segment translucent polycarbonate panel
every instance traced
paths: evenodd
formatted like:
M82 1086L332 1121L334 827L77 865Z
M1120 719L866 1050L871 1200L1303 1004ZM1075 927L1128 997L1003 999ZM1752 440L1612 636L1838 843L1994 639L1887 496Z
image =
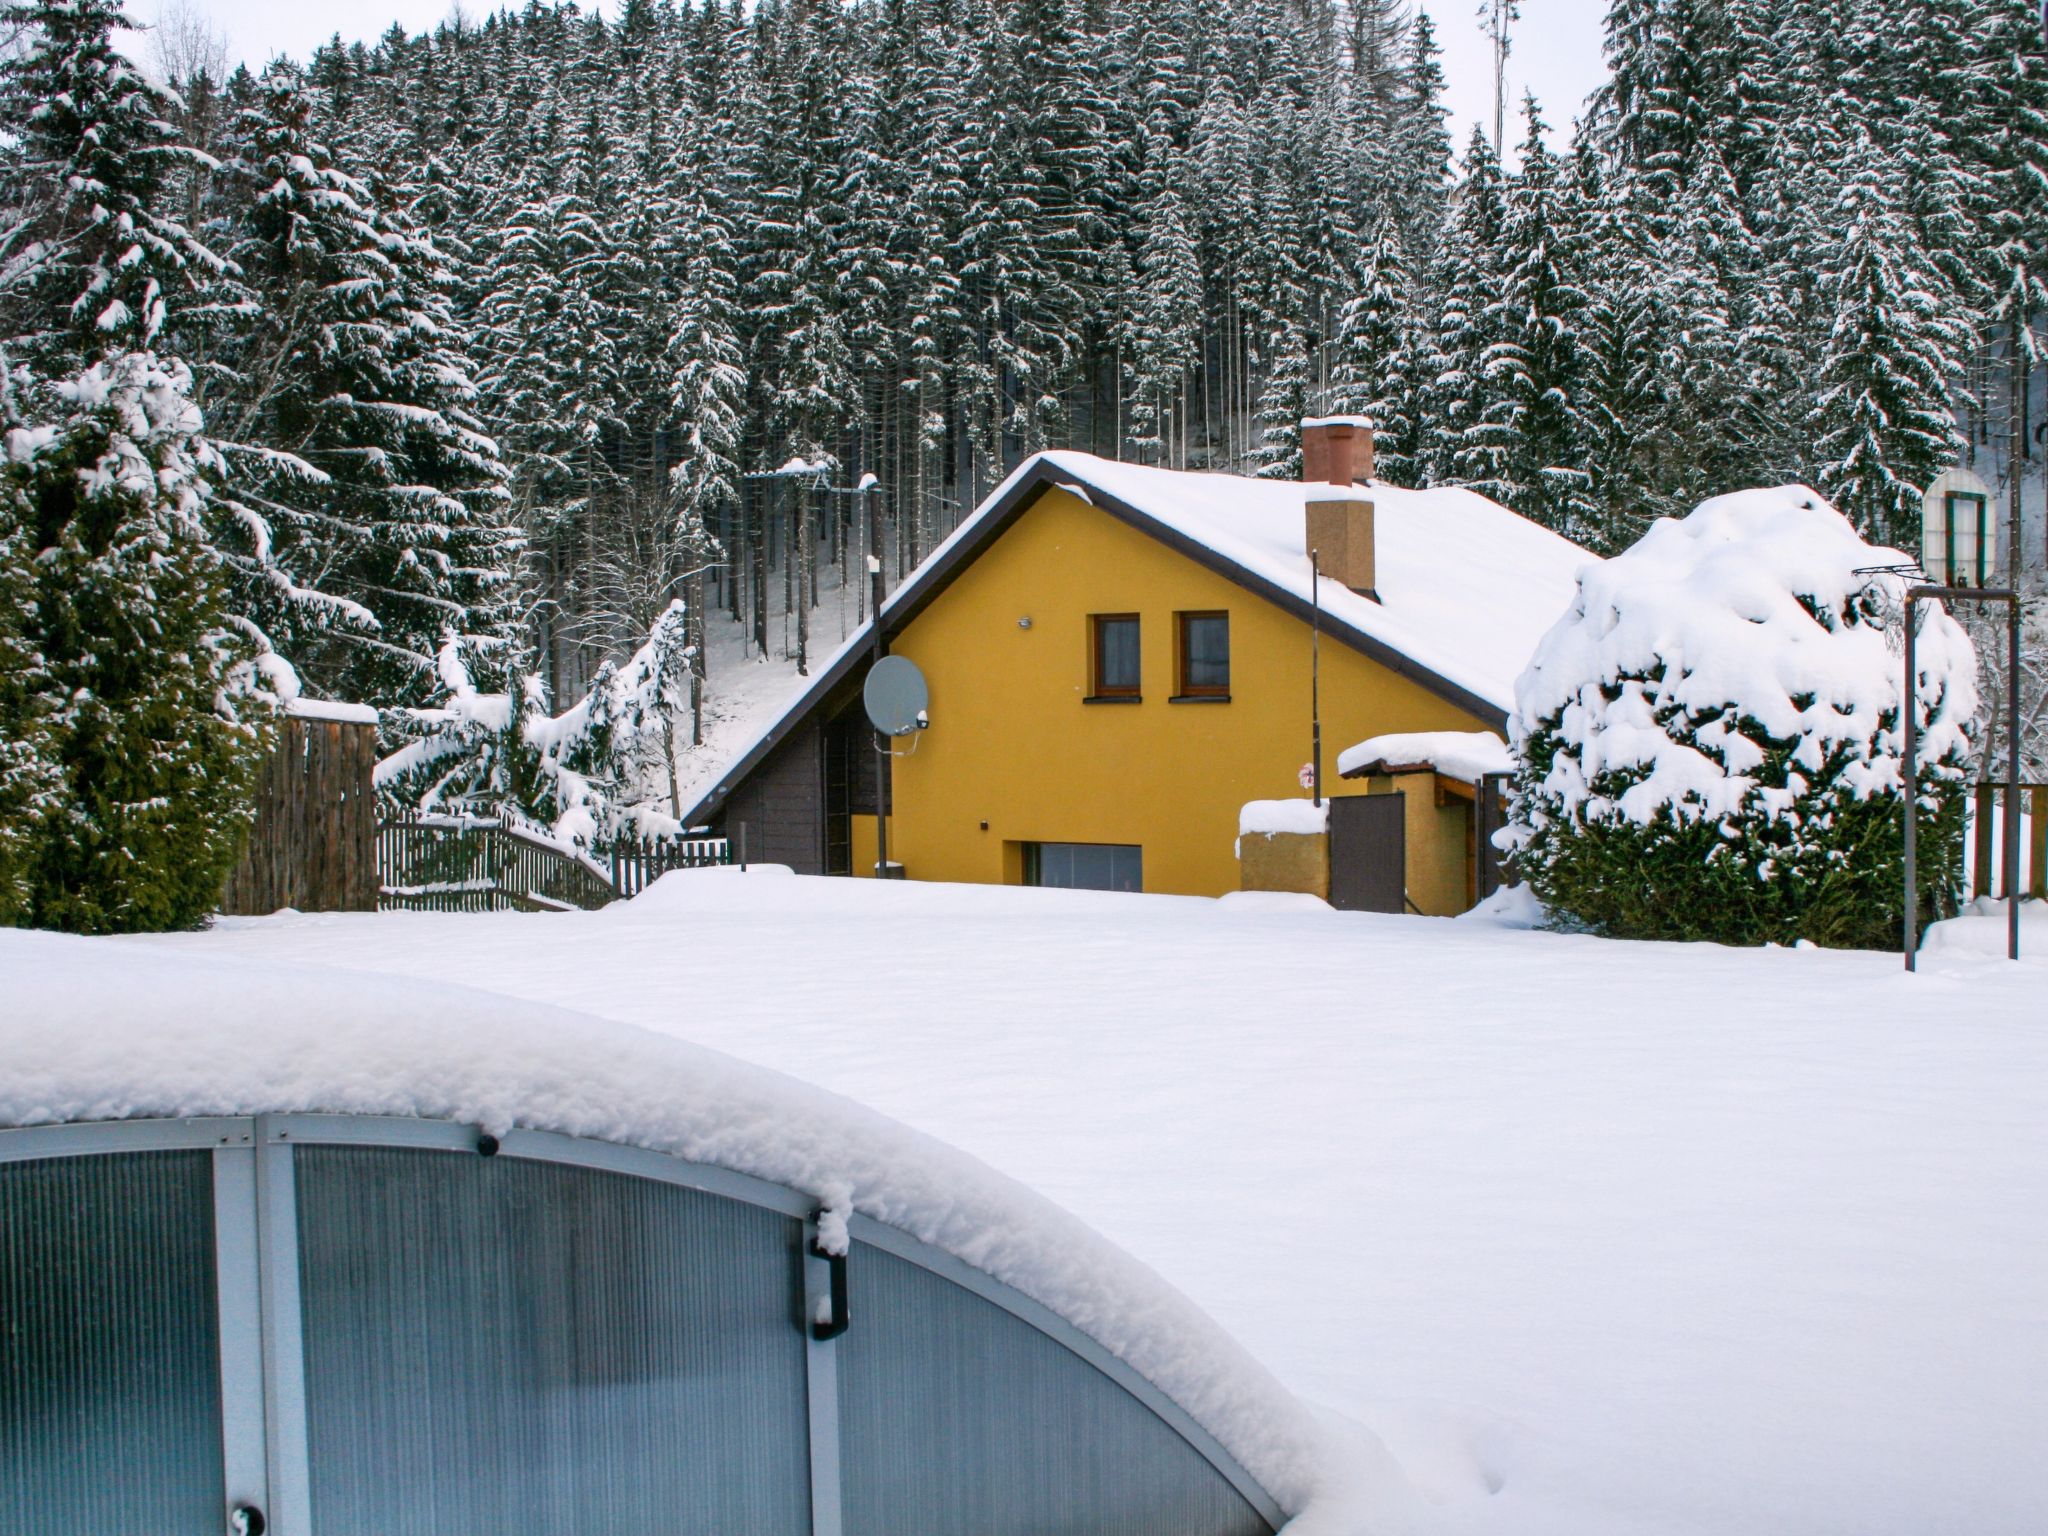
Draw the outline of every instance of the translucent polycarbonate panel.
M801 1223L776 1213L663 1183L557 1164L426 1151L357 1147L301 1147L295 1152L312 1506L317 1536L585 1536L594 1531L631 1531L640 1536L808 1530L805 1337L801 1324Z
M1036 1328L943 1277L867 1245L857 1243L849 1259L851 1329L840 1341L838 1362L844 1521L846 1536L1064 1536L1248 1536L1270 1528L1226 1479L1166 1422L1097 1368Z
M218 1536L225 1518L216 1320L211 1154L196 1150L98 1155L0 1164L0 1531L17 1536Z

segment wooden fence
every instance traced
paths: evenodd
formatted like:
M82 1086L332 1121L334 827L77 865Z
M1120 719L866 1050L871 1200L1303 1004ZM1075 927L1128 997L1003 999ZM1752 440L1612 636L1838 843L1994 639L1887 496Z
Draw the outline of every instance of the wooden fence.
M258 778L255 821L246 847L224 890L220 910L231 915L263 915L289 907L304 911L375 911L379 904L379 872L376 851L377 825L371 774L377 757L374 722L286 715L278 721L278 745Z
M730 846L725 838L683 838L645 839L616 845L611 852L612 883L620 899L635 896L663 874L675 869L715 866L731 863Z
M668 869L727 863L724 839L663 839L625 845L611 853L609 876L602 863L499 819L424 815L388 819L377 828L378 903L386 909L447 912L593 910L637 893Z
M1980 784L1974 786L1971 894L2005 896L2003 858L1996 848L1996 839L2002 836L2004 785ZM2048 785L2023 785L2019 787L2022 822L2021 863L2023 894L2048 899Z

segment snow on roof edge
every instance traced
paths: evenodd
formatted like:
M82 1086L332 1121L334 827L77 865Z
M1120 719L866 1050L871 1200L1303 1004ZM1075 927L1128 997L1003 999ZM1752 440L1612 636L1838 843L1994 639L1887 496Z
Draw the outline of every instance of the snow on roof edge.
M313 699L300 696L285 700L282 711L290 717L333 722L375 725L379 724L380 718L378 710L372 706L341 701Z
M1427 768L1470 784L1488 775L1514 772L1514 759L1506 741L1494 732L1441 732L1387 733L1364 740L1340 752L1336 765L1340 776L1391 771L1402 768Z
M1190 1414L1291 1517L1305 1511L1325 1484L1323 1436L1301 1403L1208 1316L1158 1275L1051 1201L957 1149L836 1094L703 1047L628 1025L463 987L347 971L199 957L142 943L0 929L0 965L13 983L0 1022L0 1129L92 1121L285 1113L382 1115L453 1121L495 1132L528 1128L640 1147L763 1179L892 1226L1017 1289L1095 1340Z

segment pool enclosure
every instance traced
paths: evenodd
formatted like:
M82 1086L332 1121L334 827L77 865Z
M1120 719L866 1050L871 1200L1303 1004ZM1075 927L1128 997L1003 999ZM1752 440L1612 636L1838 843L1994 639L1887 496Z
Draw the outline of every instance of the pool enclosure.
M281 1113L55 1124L0 1130L0 1530L11 1536L585 1536L602 1532L993 1536L1091 1532L1200 1536L1269 1532L1284 1522L1278 1503L1175 1400L1080 1329L983 1270L867 1215L821 1214L818 1198L744 1172L608 1140L401 1116Z

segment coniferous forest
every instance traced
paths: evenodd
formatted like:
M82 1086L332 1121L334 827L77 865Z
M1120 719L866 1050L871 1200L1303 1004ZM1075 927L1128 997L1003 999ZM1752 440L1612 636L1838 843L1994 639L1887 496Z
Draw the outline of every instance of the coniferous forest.
M1302 416L1358 412L1377 425L1379 474L1400 484L1466 484L1605 553L1719 490L1805 480L1882 541L1915 542L1920 488L1959 458L1997 477L2039 455L2039 343L2048 294L2048 56L2029 0L1614 0L1606 28L1610 83L1561 136L1532 99L1509 113L1507 144L1451 142L1429 17L1392 0L624 0L609 20L542 3L252 71L190 56L147 80L117 0L14 0L0 98L0 336L6 337L6 581L41 585L0 710L10 718L0 802L45 799L91 733L72 716L102 689L110 615L151 614L222 732L261 733L233 708L288 663L314 695L422 706L475 686L557 710L667 627L701 674L704 626L720 614L809 664L819 594L900 579L1026 453L1062 445L1147 463L1293 477ZM49 489L85 453L110 466L97 505ZM217 749L203 731L180 746L197 774Z

